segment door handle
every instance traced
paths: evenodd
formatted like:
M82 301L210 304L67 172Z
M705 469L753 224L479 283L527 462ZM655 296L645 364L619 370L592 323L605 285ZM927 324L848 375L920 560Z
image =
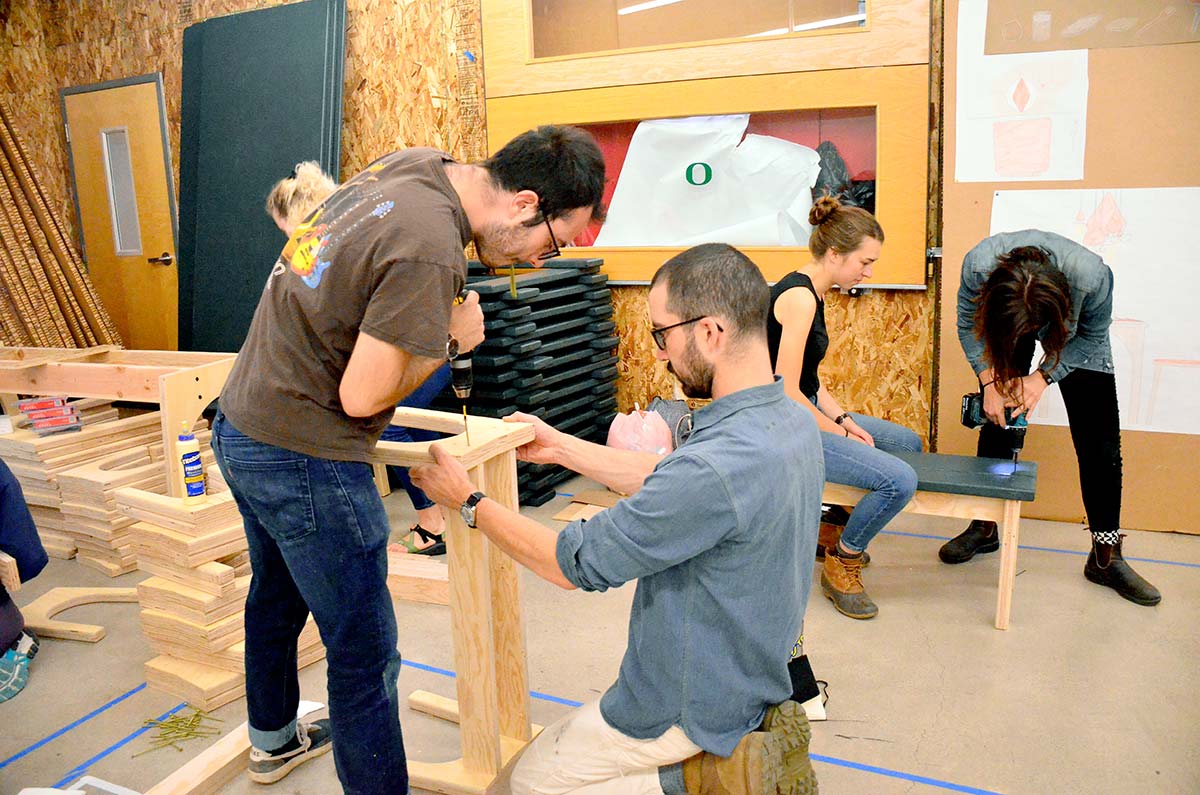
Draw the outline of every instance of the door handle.
M163 252L161 256L153 258L148 258L147 262L152 264L164 266L165 267L170 266L173 261L172 255L168 252Z

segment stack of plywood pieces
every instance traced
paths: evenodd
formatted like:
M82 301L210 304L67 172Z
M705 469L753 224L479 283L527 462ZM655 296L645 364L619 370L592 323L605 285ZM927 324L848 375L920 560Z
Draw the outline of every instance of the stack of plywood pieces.
M75 556L76 542L66 531L66 523L61 511L62 499L56 477L62 472L130 448L161 441L161 418L159 412L149 412L141 415L91 424L78 431L41 437L27 428L0 435L0 454L18 480L48 553L55 557L68 558ZM105 408L98 404L84 410L84 415L96 410L111 418L111 406Z
M247 546L241 519L231 494L213 467L209 467L208 498L195 506L165 495L165 483L154 487L123 486L113 492L117 506L134 521L129 527L138 567L154 575L138 585L143 631L158 656L144 664L148 684L184 699L193 706L210 711L244 695L244 605L251 579ZM322 659L325 652L311 619L299 638L298 663L302 667Z
M131 527L135 521L119 508L113 495L116 489L127 486L152 490L165 490L167 471L161 442L138 446L59 473L57 481L62 501L63 531L77 548L79 561L115 576L137 569ZM216 469L211 451L206 445L211 434L205 430L196 434L202 448L202 460L207 468Z

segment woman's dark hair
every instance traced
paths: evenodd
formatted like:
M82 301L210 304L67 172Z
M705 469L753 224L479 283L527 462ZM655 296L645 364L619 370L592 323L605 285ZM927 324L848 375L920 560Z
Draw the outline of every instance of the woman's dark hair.
M1056 267L1052 253L1041 247L1023 245L997 257L996 265L978 297L974 331L984 346L984 359L989 363L1001 394L1011 395L1019 379L1026 374L1027 363L1018 361L1015 354L1018 340L1042 332L1043 362L1056 367L1070 334L1068 323L1071 308L1070 285L1064 274Z
M812 227L809 244L810 253L816 259L820 259L830 249L842 254L847 254L857 249L867 236L884 243L884 233L876 218L862 208L841 204L838 199L831 196L823 196L815 201L809 212L809 222Z
M602 152L592 137L577 127L545 125L519 135L481 164L489 173L494 183L505 191L533 190L539 197L539 214L528 222L531 227L580 207L590 207L592 221L602 222L606 216L602 201L605 179L605 165Z

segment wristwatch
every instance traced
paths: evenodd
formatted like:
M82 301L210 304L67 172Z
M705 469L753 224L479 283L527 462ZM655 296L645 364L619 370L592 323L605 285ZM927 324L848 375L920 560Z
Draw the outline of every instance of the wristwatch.
M850 412L844 412L834 419L834 422L839 425L843 425L846 420L851 418Z
M471 495L460 507L460 514L467 525L472 528L476 528L476 522L477 504L487 495L477 491Z
M459 343L452 335L448 334L446 346L446 358L448 361L452 361L456 359L459 353Z
M1038 371L1041 376L1044 380L1047 385L1051 385L1055 382L1049 372L1043 369L1039 368Z

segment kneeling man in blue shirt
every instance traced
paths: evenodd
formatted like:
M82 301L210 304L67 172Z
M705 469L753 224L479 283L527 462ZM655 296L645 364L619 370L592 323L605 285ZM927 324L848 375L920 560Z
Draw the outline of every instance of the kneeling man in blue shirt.
M559 587L602 591L637 579L626 650L617 680L598 701L581 707L541 733L527 748L512 773L511 793L624 795L816 793L816 782L808 756L809 727L799 704L788 700L792 690L787 664L802 623L810 587L824 474L819 433L809 413L787 397L770 364L765 330L770 291L758 268L742 253L724 244L704 244L680 253L660 267L651 284L649 307L654 342L689 397L712 397L714 402L696 412L691 437L667 457L619 450L576 439L524 414L509 418L534 424L537 438L517 452L524 461L561 464L632 496L589 520L570 523L560 534L477 493L462 465L433 446L436 464L412 468L412 479L437 502L456 511L468 503L474 510L474 525L508 555Z

